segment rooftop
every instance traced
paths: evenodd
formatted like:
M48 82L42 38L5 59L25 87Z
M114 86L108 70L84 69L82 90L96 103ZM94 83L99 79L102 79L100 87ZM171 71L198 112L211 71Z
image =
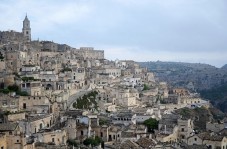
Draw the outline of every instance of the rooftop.
M16 129L18 125L18 123L4 123L0 124L0 132L8 131L12 131Z

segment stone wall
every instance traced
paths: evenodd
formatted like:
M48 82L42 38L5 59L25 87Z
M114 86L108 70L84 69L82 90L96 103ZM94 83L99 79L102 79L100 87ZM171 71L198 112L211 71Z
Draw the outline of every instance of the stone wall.
M25 113L17 113L15 114L11 114L7 116L8 121L13 122L21 120L24 120L25 118Z

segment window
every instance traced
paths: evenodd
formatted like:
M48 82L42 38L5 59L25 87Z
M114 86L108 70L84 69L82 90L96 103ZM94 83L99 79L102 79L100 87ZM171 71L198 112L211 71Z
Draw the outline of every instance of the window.
M19 141L20 140L17 140L17 144Z
M195 141L197 141L197 138L194 138Z
M26 103L23 103L23 109L26 109Z
M55 140L56 139L52 138L52 142L55 142Z
M81 131L81 136L83 136L83 131Z
M184 128L181 128L181 131L184 132Z
M28 83L26 84L28 88L30 87L30 83Z

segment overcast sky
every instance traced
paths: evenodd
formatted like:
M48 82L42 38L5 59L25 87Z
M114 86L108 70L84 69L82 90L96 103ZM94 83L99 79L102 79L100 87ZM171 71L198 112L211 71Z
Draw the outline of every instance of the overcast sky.
M206 63L220 67L227 63L227 0L63 0L0 0L0 30L12 30L21 31L22 27L22 22L26 14L31 22L32 35L32 39L48 40L60 43L64 43L76 48L84 46L93 47L97 49L105 50L105 57L110 60L121 59L131 59L137 61L168 61Z

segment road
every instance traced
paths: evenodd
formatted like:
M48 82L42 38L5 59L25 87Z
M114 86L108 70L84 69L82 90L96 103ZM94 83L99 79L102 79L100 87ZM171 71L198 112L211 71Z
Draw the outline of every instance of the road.
M84 95L89 93L93 91L94 90L90 89L90 87L85 87L87 88L83 89L80 90L76 93L70 96L67 101L67 110L69 110L72 106L72 105L78 98L83 96Z

